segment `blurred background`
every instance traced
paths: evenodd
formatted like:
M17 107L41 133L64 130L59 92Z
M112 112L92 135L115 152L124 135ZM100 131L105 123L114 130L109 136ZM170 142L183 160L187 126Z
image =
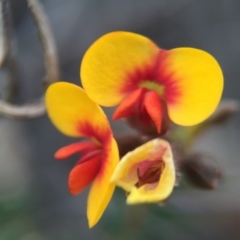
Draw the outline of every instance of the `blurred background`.
M76 140L64 136L55 129L46 116L31 120L11 120L1 117L0 122L0 240L95 240L135 240L175 239L192 240L211 239L215 240L240 239L240 135L240 118L239 113L222 127L212 128L195 142L192 150L209 154L214 158L216 164L223 170L223 176L216 190L204 190L193 187L190 183L182 181L164 207L156 205L148 205L126 206L125 201L125 194L120 188L116 191L114 197L101 220L93 229L89 230L86 218L86 201L88 190L76 197L70 196L67 186L68 173L77 158L62 162L54 161L53 154L59 148ZM47 14L56 42L60 65L61 79L79 84L79 66L84 52L95 39L109 31L122 30L140 33L152 39L161 47L167 49L183 46L199 48L208 51L219 61L225 75L225 86L223 98L232 98L240 100L240 0L114 0L41 0ZM16 96L16 102L20 104L41 96L43 90L41 80L45 74L42 49L31 17L23 0L12 0L14 27L17 48L16 53L19 90ZM123 125L115 121L112 125L116 134L128 129Z

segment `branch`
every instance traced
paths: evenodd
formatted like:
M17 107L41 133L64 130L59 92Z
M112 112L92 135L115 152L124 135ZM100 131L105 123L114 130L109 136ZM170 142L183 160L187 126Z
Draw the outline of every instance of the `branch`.
M44 53L44 58L47 75L43 80L43 82L46 89L51 83L56 82L59 78L59 74L58 61L55 44L48 22L47 18L45 14L42 6L38 0L26 0L30 11L35 23L43 49ZM42 97L33 103L28 103L24 105L20 106L11 104L4 101L5 100L0 100L0 114L10 118L21 119L28 119L38 117L42 115L46 112L44 101L44 97ZM1 0L1 5L2 7L6 0ZM0 15L4 17L4 14Z
M38 0L25 0L28 4L28 6L33 18L40 38L44 53L45 62L45 66L47 71L47 75L44 79L45 86L48 87L50 84L59 80L59 74L58 61L55 44L54 38L51 31L47 18L47 17L44 12L42 6Z
M0 3L0 67L1 67L3 63L6 58L7 53L8 49L8 42L6 38L7 38L6 27L6 15L5 17L6 9L6 0L1 0Z
M11 104L3 101L4 100L0 100L0 113L6 117L10 118L19 119L27 119L39 117L45 114L45 107L44 102L43 100L39 100L38 102L33 103L29 103L22 106L14 105Z

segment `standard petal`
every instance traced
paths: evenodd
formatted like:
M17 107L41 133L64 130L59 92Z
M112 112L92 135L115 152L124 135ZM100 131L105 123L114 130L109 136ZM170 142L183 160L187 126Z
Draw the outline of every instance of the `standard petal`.
M127 198L127 203L130 204L149 203L156 202L160 202L166 199L171 193L174 187L176 179L175 167L174 165L173 158L170 146L165 140L164 142L167 147L164 153L163 158L163 159L165 166L161 175L160 178L159 182L150 184L146 184L138 188L134 186L131 191Z
M162 53L161 61L159 67L158 77L159 83L164 86L164 92L163 97L167 104L170 119L177 124L187 126L197 124L204 120L211 115L216 108L220 100L223 89L223 75L220 67L216 60L209 54L201 50L190 48L176 48Z
M73 84L65 82L59 82L53 84L48 87L46 94L46 105L48 114L54 125L63 133L69 136L76 137L84 136L87 137L92 137L96 139L101 142L103 139L111 133L110 127L107 119L102 109L89 98L83 89Z
M86 161L75 166L71 171L69 175L68 184L70 193L74 195L76 195L80 193L83 189L89 185L96 176L97 175L101 165L101 158L100 156L96 156L90 160Z
M121 89L124 87L129 85L129 79L133 79L135 75L137 81L150 79L138 79L139 69L143 71L154 64L159 51L158 47L149 39L140 35L128 32L112 32L103 36L93 43L84 55L81 66L80 73L83 86L90 98L97 103L104 106L113 106L119 103L124 98L127 93ZM136 86L131 82L134 86L134 89L130 89L129 93L138 88L136 81Z
M119 161L119 157L118 148L115 139L111 138L107 141L109 143L104 146L104 151L102 157L102 163L101 168L92 185L89 193L87 207L87 213L89 225L90 228L94 226L98 221L101 217L109 202L111 198L115 188L115 184L110 183L110 178L115 168Z
M131 192L134 187L135 189L135 185L138 181L137 171L138 165L141 162L148 159L150 160L154 160L159 158L163 153L168 146L169 146L167 142L161 139L154 139L144 144L132 151L128 153L122 158L114 172L111 178L111 182L117 183L116 184L120 187L122 187L125 191L130 192Z

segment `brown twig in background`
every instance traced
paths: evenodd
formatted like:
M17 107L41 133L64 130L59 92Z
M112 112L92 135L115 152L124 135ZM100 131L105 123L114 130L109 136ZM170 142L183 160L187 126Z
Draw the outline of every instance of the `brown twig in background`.
M201 188L208 189L215 189L222 174L220 167L216 164L214 163L214 159L213 159L209 156L205 154L199 153L188 154L183 160L182 163L182 169L190 181L197 186Z
M44 57L47 74L43 81L45 87L48 87L51 83L55 82L59 79L59 75L58 60L54 41L48 22L47 18L43 10L43 8L38 0L26 0L30 11L35 23L43 49L44 53ZM26 119L38 117L44 114L46 110L45 111L45 106L43 97L33 103L27 104L20 106L11 104L3 100L0 100L0 114L10 118L21 119ZM0 0L1 6L1 10L4 10L4 6L8 0ZM2 31L2 39L7 39L6 38L6 31ZM5 21L2 21L2 25L3 29L7 28ZM1 17L5 18L7 13L1 12ZM7 51L7 48L3 45L4 49L3 51ZM1 55L4 57L5 52ZM3 44L7 42L3 40Z
M16 79L17 73L16 62L14 56L15 42L12 33L12 18L10 10L10 5L8 0L1 0L0 3L0 67L4 68L4 70L6 69L5 73L5 78L3 84L1 84L1 98L6 101L8 102L12 100L16 89Z
M237 113L239 112L240 107L240 103L238 100L230 99L223 99L216 110L206 121L209 125L213 125L225 123L227 121L233 116Z
M6 0L1 0L0 3L0 65L1 67L4 61L5 61L8 50L8 42L6 38L7 38L6 29L6 19L5 15L6 11L5 7L6 5Z
M59 74L58 61L55 44L54 39L54 38L50 29L47 18L43 10L43 8L38 0L25 0L28 4L29 9L33 17L36 26L38 31L39 36L44 52L45 64L47 72L47 76L45 77L44 82L44 83L47 88L50 84L59 80Z
M0 101L0 113L9 118L20 119L27 119L34 118L42 116L46 112L45 109L44 100L42 99L37 102L33 103L26 104L22 106L19 106L8 103L1 100Z

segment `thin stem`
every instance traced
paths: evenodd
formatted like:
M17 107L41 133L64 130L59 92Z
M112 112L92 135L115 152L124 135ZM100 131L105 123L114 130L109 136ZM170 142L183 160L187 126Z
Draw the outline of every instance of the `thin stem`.
M57 81L59 79L59 75L58 60L57 55L54 38L51 31L47 18L47 17L44 12L42 6L38 0L25 0L28 4L28 6L33 18L40 38L44 53L45 65L47 71L47 75L44 80L46 87L52 83Z
M6 15L5 17L6 9L6 0L0 0L0 67L1 67L3 63L6 58L6 57L8 50L8 42L6 38Z
M16 88L17 71L15 58L14 57L15 42L12 33L12 21L10 9L10 5L8 0L0 0L0 67L4 68L4 71L6 68L6 76L4 81L7 83L2 85L5 87L1 90L1 97L6 101L11 101L15 92Z
M29 104L26 104L22 106L13 105L2 100L0 100L0 113L4 115L5 117L17 119L27 119L39 117L45 114L45 108L44 101L42 100L40 100L37 102Z
M59 78L59 74L58 61L55 44L48 22L47 18L45 14L42 6L38 0L26 0L30 11L35 23L44 53L44 58L47 75L43 80L44 84L46 88L52 83L57 81ZM0 100L0 114L10 118L21 119L27 119L34 118L38 117L42 115L46 112L45 107L44 101L44 97L42 97L33 103L28 103L24 105L20 106L11 104L4 101L5 100ZM0 0L2 6L8 0ZM4 13L1 16L5 17ZM5 22L3 20L3 25Z

